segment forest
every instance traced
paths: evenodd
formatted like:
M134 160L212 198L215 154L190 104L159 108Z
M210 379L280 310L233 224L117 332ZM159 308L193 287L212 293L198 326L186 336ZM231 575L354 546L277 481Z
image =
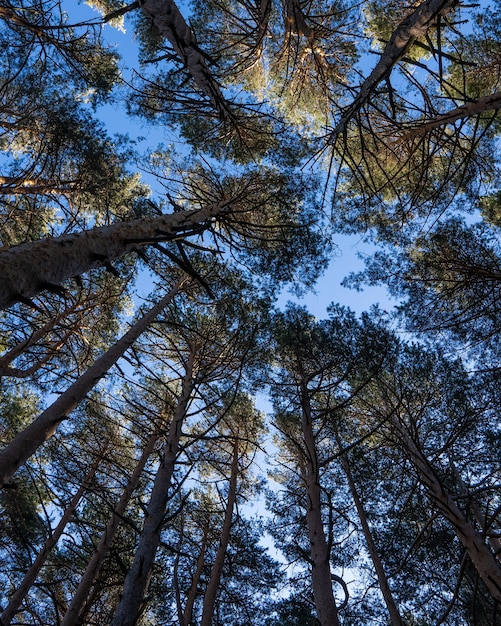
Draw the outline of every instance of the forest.
M123 5L120 0L0 0L0 559L0 625L10 626L501 626L501 186L499 150L501 94L501 6L498 0L360 0L141 0ZM348 235L366 244L362 270L344 266L344 284L354 291L376 287L396 302L390 310L375 302L360 314L334 298L321 320L307 308L317 281L337 261L337 241Z

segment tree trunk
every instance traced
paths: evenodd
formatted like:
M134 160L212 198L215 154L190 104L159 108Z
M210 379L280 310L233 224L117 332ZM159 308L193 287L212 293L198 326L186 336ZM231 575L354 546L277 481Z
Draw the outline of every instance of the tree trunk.
M195 356L193 349L189 356L183 381L181 394L170 425L163 453L163 457L156 475L144 521L143 528L131 568L126 577L121 600L110 626L134 626L140 617L144 596L147 590L154 562L155 556L160 540L172 476L179 445L182 427L194 385L193 369Z
M103 457L100 455L96 459L86 476L85 476L81 485L71 500L56 528L52 534L45 542L41 550L16 591L11 598L7 606L1 615L0 622L3 626L8 626L18 610L20 605L32 586L51 551L59 540L79 503L83 495L87 490Z
M306 505L306 514L310 545L310 554L312 569L312 582L315 606L320 626L339 626L336 604L332 588L332 577L330 567L330 550L325 536L321 510L321 491L319 467L312 421L312 414L306 381L301 381L302 429L305 448L304 458L301 467L306 487L307 500Z
M97 383L123 355L139 336L145 331L158 315L171 301L183 283L187 279L181 279L176 284L166 295L139 320L135 323L127 333L112 346L49 407L31 424L14 438L12 442L0 453L0 485L4 486L14 473L55 431L58 425L67 418L73 409L81 402Z
M391 591L385 571L370 530L365 511L353 478L347 454L341 454L341 463L347 479L348 484L357 512L362 528L368 551L375 569L380 589L382 594L390 616L390 622L392 626L404 626L402 619Z
M61 291L59 284L67 279L78 276L94 268L102 267L148 243L184 237L202 230L211 224L213 218L223 215L230 210L230 202L226 201L201 209L179 212L154 218L146 218L127 222L123 222L78 233L21 244L0 252L0 310L18 301L30 303L30 298L44 290Z
M154 433L147 442L132 474L113 512L89 562L62 621L60 626L74 626L79 623L83 608L93 584L98 577L105 557L113 541L115 535L131 497L138 484L141 475L159 437L161 433Z
M212 105L223 120L229 120L232 116L228 102L224 98L217 81L208 68L206 63L207 57L201 50L192 31L173 0L143 0L140 4L141 9L151 20L160 33L166 37L176 53L182 61L198 87L204 95L208 97Z
M360 110L374 91L382 81L388 78L393 68L411 46L415 40L425 36L432 24L439 16L443 16L450 12L458 2L458 0L425 0L408 16L402 20L393 33L382 54L378 63L361 86L358 95L343 115L332 131L329 143L333 144L339 135L344 133L349 122Z
M418 120L413 128L403 135L403 140L421 136L436 128L449 124L453 124L455 121L469 117L477 116L485 112L497 110L501 107L501 91L496 93L486 96L465 104L421 123Z
M233 512L236 500L237 494L238 462L238 450L239 440L235 437L229 487L224 520L220 538L220 542L212 568L210 577L204 597L202 615L200 626L211 626L213 619L215 608L217 592L219 588L225 557L229 542L233 516Z
M501 569L489 547L485 543L482 535L475 530L452 498L445 490L431 465L423 455L418 447L405 428L394 415L389 418L391 423L399 434L413 464L420 475L422 483L428 488L430 495L439 509L447 520L452 524L460 541L468 554L480 577L483 581L492 597L497 601L501 603Z
M188 626L193 623L193 611L197 595L198 586L201 578L205 561L205 556L207 548L208 534L208 528L205 528L199 554L197 560L196 569L191 582L188 592L185 607L183 613L183 620L185 625Z

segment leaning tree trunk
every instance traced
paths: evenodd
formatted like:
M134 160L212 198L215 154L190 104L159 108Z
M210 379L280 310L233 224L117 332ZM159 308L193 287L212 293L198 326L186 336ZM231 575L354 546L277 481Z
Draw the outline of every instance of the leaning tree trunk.
M219 588L226 553L229 543L232 523L233 513L236 501L237 493L238 463L238 449L239 441L236 437L234 444L229 487L224 520L220 538L220 542L212 568L209 580L204 597L202 615L200 626L211 626L213 619L215 609L217 592Z
M145 466L160 436L158 431L150 437L142 451L141 455L131 476L117 504L114 508L112 514L81 579L79 584L61 623L61 626L73 626L80 622L84 606L90 591L99 574L106 555L114 539L115 535L131 497L138 483Z
M58 425L67 418L98 382L123 355L171 301L186 279L181 279L176 284L167 294L138 321L131 328L123 337L112 346L49 407L31 424L16 436L12 442L0 453L0 486L5 486L14 473L45 441L53 435Z
M141 11L150 18L153 24L161 34L165 36L176 53L182 61L199 89L210 101L215 110L219 113L222 120L229 120L232 116L229 104L223 96L218 82L207 66L207 57L202 51L191 28L187 23L173 0L144 0L140 2Z
M144 521L142 531L132 565L126 577L121 600L110 626L134 626L139 618L144 599L149 583L157 549L160 542L161 534L175 462L179 446L182 427L195 382L193 370L196 350L192 350L187 361L186 370L183 380L181 393L168 432L161 462L156 475Z
M431 497L445 518L452 524L459 539L469 556L480 577L483 581L491 595L497 602L501 602L501 569L492 552L486 544L482 535L472 526L451 496L444 488L433 467L424 456L412 438L396 416L391 416L389 421L398 433L403 444L424 485L428 490Z
M201 209L182 211L154 218L145 218L92 229L78 233L21 244L6 250L0 250L0 309L6 308L16 302L23 302L33 305L30 298L45 290L56 292L64 291L58 286L67 279L79 276L94 268L109 266L114 260L134 251L149 243L184 237L200 232L211 224L213 219L224 214L230 210L231 203L227 200Z
M380 589L390 616L390 622L392 626L404 626L402 619L390 588L388 580L380 557L375 544L367 519L363 504L360 497L352 475L348 455L344 452L340 457L342 466L346 476L348 485L355 505L367 546L368 551L375 569Z
M312 583L315 607L320 626L339 626L338 613L332 587L332 576L330 568L330 550L325 536L321 508L321 490L319 465L313 429L312 414L306 381L301 381L302 429L305 450L301 468L306 487L306 515L310 545L310 555L312 571Z
M71 500L62 517L51 536L47 539L32 565L25 575L23 580L11 598L7 606L2 613L0 619L1 626L8 626L11 622L19 608L23 600L31 588L52 550L59 540L78 505L82 497L87 490L103 457L100 455L96 459L86 476L84 478L81 485Z
M335 126L330 136L329 143L335 143L338 136L344 133L349 122L360 110L380 83L388 78L394 66L408 50L415 40L425 36L435 20L440 16L446 15L458 4L458 0L425 0L409 15L400 22L390 38L378 62L368 77L362 84L356 97Z

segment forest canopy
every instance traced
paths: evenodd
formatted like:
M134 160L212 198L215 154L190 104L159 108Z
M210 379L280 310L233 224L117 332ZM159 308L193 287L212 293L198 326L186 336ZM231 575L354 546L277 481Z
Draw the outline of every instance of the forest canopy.
M96 0L84 5L55 0L0 0L0 558L0 624L7 625L216 626L501 626L501 279L499 146L501 95L501 8L498 2L339 0L143 0L123 5L117 0ZM378 285L398 303L390 312L375 302L359 315L350 309L350 301L333 302L320 320L308 309L317 281L336 261L337 243L346 235L367 243L363 271L344 266L345 284L355 290Z

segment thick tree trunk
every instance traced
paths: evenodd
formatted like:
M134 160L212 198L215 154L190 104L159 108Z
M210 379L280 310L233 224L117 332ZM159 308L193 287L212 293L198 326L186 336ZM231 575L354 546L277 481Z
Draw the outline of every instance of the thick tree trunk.
M402 619L391 591L385 571L370 530L365 511L353 478L347 454L341 454L341 460L342 466L346 476L348 484L357 512L362 528L368 551L375 569L380 589L382 594L390 616L390 621L392 626L404 626Z
M330 550L325 536L321 510L321 491L319 465L313 429L312 414L306 381L301 381L302 429L305 448L304 460L301 464L303 476L306 486L306 514L310 545L310 555L312 567L312 582L315 606L320 626L339 626L338 614L332 587L332 577L330 567Z
M102 459L102 456L98 456L87 474L84 478L81 485L71 500L61 519L52 534L45 542L41 550L16 591L10 599L9 603L1 615L0 622L3 626L8 626L18 610L20 605L32 586L51 551L57 543L64 531L79 503L82 497L88 488Z
M332 132L328 142L334 143L339 135L343 133L351 119L359 112L370 96L382 81L389 77L393 68L411 46L414 41L424 36L437 18L448 13L458 4L458 0L425 0L408 16L402 20L393 33L382 54L378 63L362 84L358 94L353 103L349 106Z
M160 540L169 492L181 435L182 426L195 383L193 373L195 351L192 350L187 363L180 396L170 426L163 452L163 456L156 475L145 517L142 531L132 565L126 577L121 600L110 626L134 626L139 619L144 597L148 587L156 553Z
M131 497L136 488L145 466L161 433L155 433L150 437L142 451L141 455L131 476L113 512L89 562L68 608L61 623L61 626L74 626L79 623L84 606L90 591L100 572L105 557L114 539L115 534L119 526Z
M97 383L123 355L149 326L163 309L170 303L182 284L187 279L182 279L153 307L139 320L132 327L123 337L112 346L49 407L30 425L15 437L13 441L0 453L0 485L4 486L9 480L17 469L54 433L58 425L66 419L69 415L94 387Z
M390 422L398 433L409 455L411 461L420 475L422 483L426 486L433 500L446 519L452 524L459 539L468 554L480 577L483 581L492 597L497 601L501 603L501 568L492 552L485 543L483 538L469 522L450 495L446 491L431 465L421 452L419 448L396 416L391 416Z
M19 245L6 250L0 250L0 309L5 308L18 301L25 302L43 290L57 291L60 283L70 278L78 276L94 268L102 267L150 242L167 240L190 235L208 226L215 217L221 216L230 210L230 201L220 203L198 210L182 211L154 218L147 218L114 224L81 232Z
M236 501L237 493L238 463L238 449L239 441L236 437L234 444L229 487L224 520L220 538L220 542L212 568L210 577L204 597L202 615L200 626L211 626L213 619L215 608L217 592L219 587L226 553L229 543L234 509Z
M165 36L176 53L183 62L198 87L205 96L209 98L212 105L219 113L223 120L232 118L230 108L221 91L218 82L208 68L206 62L207 56L203 54L197 42L193 32L187 23L173 0L142 0L139 4L144 14L148 16L161 34Z

